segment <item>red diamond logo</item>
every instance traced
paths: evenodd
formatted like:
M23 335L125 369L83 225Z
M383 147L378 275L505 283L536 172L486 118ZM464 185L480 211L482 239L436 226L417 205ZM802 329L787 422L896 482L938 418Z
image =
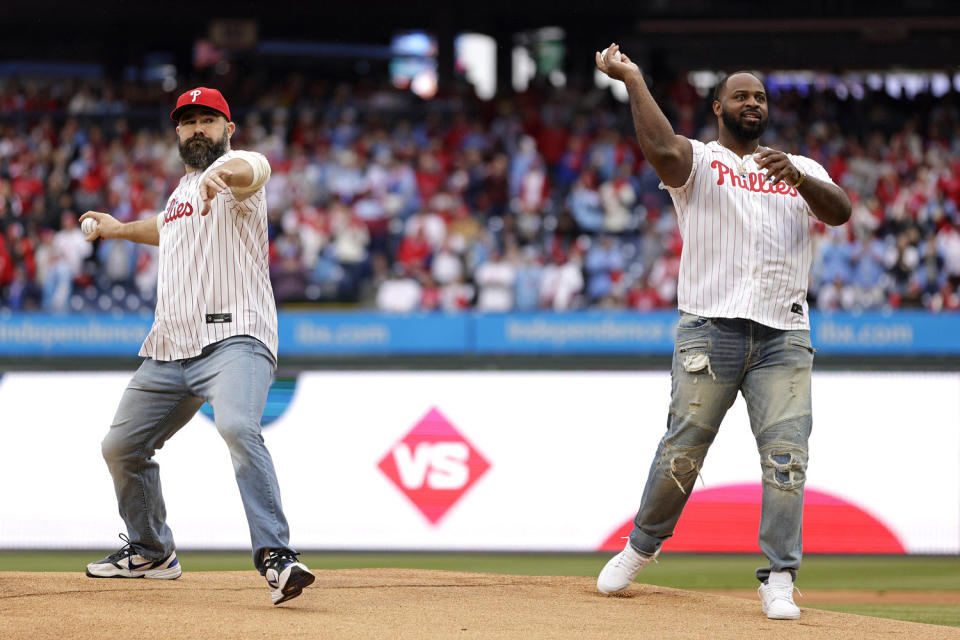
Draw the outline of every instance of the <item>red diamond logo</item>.
M421 512L431 524L436 524L490 467L489 463L457 430L440 412L433 408L400 440L379 460L378 467Z

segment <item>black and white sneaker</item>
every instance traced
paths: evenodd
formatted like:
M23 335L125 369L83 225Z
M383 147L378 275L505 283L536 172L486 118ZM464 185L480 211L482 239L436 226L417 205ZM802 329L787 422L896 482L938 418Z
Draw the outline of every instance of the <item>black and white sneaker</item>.
M182 569L175 552L171 552L169 556L162 560L156 561L145 558L137 554L132 544L127 536L121 533L120 538L126 543L121 549L99 561L88 564L86 568L86 576L96 578L130 578L177 579L182 575Z
M264 563L264 575L271 589L271 596L274 605L290 600L300 595L303 589L313 583L315 578L306 565L298 561L296 553L282 550L270 550Z

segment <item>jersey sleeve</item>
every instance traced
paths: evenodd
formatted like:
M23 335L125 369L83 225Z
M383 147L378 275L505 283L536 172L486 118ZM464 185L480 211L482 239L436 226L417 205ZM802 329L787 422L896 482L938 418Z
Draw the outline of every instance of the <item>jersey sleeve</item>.
M658 188L666 190L673 196L682 196L687 193L692 185L700 163L703 157L705 149L705 144L697 140L689 139L692 149L692 160L691 171L683 185L676 187L671 187L666 185L661 181Z
M801 170L808 175L835 185L837 184L831 178L825 168L813 159L803 156L795 156L791 155L790 160Z
M232 188L228 196L233 202L229 210L242 215L249 215L255 213L260 205L260 201L265 197L263 189L270 177L270 164L262 153L257 153L253 151L234 151L234 157L239 158L247 163L253 171L253 181L250 186L239 188Z
M231 188L237 200L242 200L249 197L255 193L265 185L271 176L271 170L268 160L261 154L256 152L244 151L233 151L234 157L241 159L249 164L253 172L253 180L250 186L239 188Z
M809 176L837 186L823 166L813 159L803 156L789 155L791 162L799 169ZM808 216L813 216L813 212L804 199L805 210Z
M251 167L253 171L253 181L250 186L239 188L231 188L218 194L217 197L227 198L229 210L234 213L244 215L255 213L264 195L263 189L271 174L269 162L262 154L256 152L232 150L222 156L206 170L208 171L230 160L237 158L246 161Z

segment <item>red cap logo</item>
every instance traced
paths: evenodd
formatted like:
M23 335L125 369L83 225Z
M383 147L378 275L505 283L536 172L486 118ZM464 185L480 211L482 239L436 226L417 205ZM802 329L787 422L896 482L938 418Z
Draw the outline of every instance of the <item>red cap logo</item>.
M411 430L385 454L378 464L380 469L434 526L489 468L490 464L453 426L446 418L435 409L431 409Z
M205 87L198 87L180 95L177 101L175 109L171 113L171 117L175 122L179 122L179 115L182 110L192 106L204 106L222 113L228 121L231 119L229 107L224 97L218 90Z

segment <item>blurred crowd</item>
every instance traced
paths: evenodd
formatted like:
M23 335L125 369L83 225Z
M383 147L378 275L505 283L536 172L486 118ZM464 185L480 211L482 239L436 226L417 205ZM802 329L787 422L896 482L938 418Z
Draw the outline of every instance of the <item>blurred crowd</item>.
M291 75L266 90L251 79L224 89L238 126L232 146L265 153L274 171L267 188L270 222L271 275L280 305L327 303L392 311L439 310L513 311L624 308L643 310L675 307L681 241L671 201L635 144L629 108L599 89L535 89L483 104L458 91L427 103L389 87L325 83ZM86 210L106 211L124 221L156 215L183 173L168 112L176 94L134 84L69 81L0 81L0 308L81 311L151 309L155 299L157 249L120 241L86 242L76 220ZM813 309L925 308L935 311L960 309L960 111L954 96L894 99L880 92L843 100L829 92L788 91L772 96L770 126L762 144L817 159L850 196L855 208L850 224L831 229L813 221L815 254L809 296ZM716 138L715 120L707 100L682 79L653 87L678 133L708 141Z

